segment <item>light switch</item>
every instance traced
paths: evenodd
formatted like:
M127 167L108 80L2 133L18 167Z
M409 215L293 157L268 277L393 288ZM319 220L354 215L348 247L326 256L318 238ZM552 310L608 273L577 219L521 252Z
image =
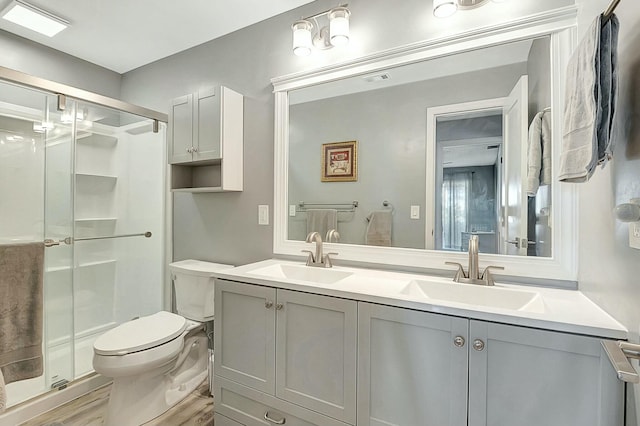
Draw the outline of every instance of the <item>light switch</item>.
M418 205L411 205L410 212L410 218L413 219L419 219L420 217L420 206Z
M629 223L629 245L631 248L640 249L640 222L633 222Z
M268 225L269 223L269 206L267 205L259 205L258 208L258 224L261 225Z
M289 216L296 216L296 205L290 205L289 208Z

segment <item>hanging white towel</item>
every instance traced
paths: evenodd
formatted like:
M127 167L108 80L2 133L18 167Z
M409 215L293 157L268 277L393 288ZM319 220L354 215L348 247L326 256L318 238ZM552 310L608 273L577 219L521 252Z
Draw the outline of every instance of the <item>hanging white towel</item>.
M365 244L379 246L391 246L392 216L391 210L380 210L378 211L374 211L367 216L368 223L365 238Z
M599 83L596 68L599 64L599 50L601 18L599 15L589 29L572 56L567 67L567 79L565 99L562 151L560 161L559 180L569 182L583 182L589 179L593 172L597 163L597 144L596 123L597 117L596 90Z
M551 112L547 110L537 113L532 122L529 129L528 153L527 162L528 164L526 185L527 195L531 197L535 196L540 185L547 185L551 183Z
M307 226L307 234L314 231L319 233L324 238L328 230L333 229L337 229L337 209L307 209L307 218L306 222Z

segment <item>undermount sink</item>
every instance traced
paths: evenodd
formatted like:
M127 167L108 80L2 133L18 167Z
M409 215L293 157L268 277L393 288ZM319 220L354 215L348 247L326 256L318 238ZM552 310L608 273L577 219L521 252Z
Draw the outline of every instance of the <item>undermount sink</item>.
M249 271L249 273L271 278L298 280L312 283L333 284L354 274L350 272L343 271L327 268L314 267L308 266L284 264L277 264Z
M433 300L504 309L542 313L544 312L544 304L539 293L531 291L502 288L494 286L482 286L470 284L447 283L418 280L412 280L400 290L401 294L412 297Z

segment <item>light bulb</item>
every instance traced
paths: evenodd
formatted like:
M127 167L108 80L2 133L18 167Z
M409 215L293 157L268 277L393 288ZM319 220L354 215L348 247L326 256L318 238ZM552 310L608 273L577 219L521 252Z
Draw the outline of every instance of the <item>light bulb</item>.
M328 15L329 19L330 44L334 46L343 46L349 44L349 23L350 11L344 7L338 7L331 10Z
M308 21L304 20L300 20L295 22L292 26L293 34L293 52L298 56L308 56L311 52L312 40L311 29L313 28L312 24Z

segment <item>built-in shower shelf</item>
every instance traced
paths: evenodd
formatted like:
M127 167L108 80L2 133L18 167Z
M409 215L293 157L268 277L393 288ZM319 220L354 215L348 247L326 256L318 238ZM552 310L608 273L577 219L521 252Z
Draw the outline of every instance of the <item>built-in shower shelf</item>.
M117 217L94 217L92 218L81 218L75 219L76 224L77 223L85 223L98 222L96 223L105 222L113 222L117 221Z
M112 191L115 187L117 180L117 176L101 174L81 173L75 173L76 178L77 188L79 192L99 192Z
M98 134L85 131L79 131L76 139L78 143L95 145L97 146L112 147L116 145L118 141L117 137L111 136Z
M87 173L76 173L76 177L83 179L104 180L116 181L118 176L101 174Z
M101 266L116 265L116 259L104 259L106 260L95 261L80 263L76 268L88 268ZM56 272L69 271L72 269L71 266L65 265L67 266L63 266L51 267L47 268L46 272Z
M104 259L106 260L94 261L90 262L82 263L77 266L80 268L87 268L100 266L115 265L117 260L113 259Z

